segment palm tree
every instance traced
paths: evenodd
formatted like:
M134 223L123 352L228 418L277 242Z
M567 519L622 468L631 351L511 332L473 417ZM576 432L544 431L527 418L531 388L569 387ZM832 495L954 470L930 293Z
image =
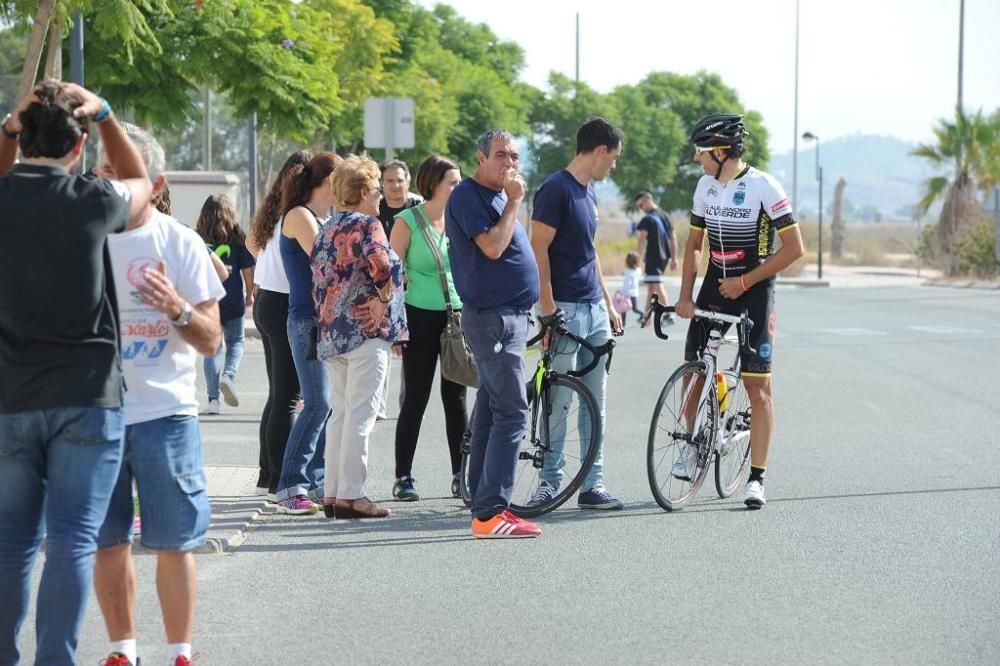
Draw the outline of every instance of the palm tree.
M954 122L940 120L933 131L937 141L936 145L920 144L912 153L945 170L946 174L930 178L924 184L924 195L917 206L925 213L937 200L944 200L937 231L938 246L945 258L947 272L952 275L957 269L957 263L951 250L956 239L983 215L976 192L989 193L1000 181L1000 112L994 113L992 117L985 117L980 110L972 115L957 110Z

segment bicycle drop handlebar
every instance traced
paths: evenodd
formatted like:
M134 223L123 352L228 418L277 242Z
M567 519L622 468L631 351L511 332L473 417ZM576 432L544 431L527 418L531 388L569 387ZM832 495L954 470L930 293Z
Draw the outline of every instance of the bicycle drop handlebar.
M696 308L693 314L694 318L706 320L718 324L736 324L740 348L751 354L755 354L756 350L749 343L749 333L755 324L749 317L748 311L744 310L740 315L730 315ZM669 340L669 335L663 332L661 325L661 317L666 314L675 313L675 306L664 306L659 303L658 295L652 294L650 307L652 312L655 333L660 339Z
M592 353L592 360L585 367L565 372L570 376L579 377L588 373L595 368L603 355L607 354L607 360L605 364L605 371L609 373L616 340L610 339L602 345L596 347L565 327L565 312L561 309L548 316L539 316L537 319L540 329L538 333L527 341L526 346L530 347L540 342L548 331L552 330L557 337L566 337Z

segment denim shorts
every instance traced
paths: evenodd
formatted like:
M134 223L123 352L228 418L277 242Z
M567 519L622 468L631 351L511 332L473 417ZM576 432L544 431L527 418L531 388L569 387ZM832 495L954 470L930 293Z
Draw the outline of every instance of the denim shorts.
M211 511L206 488L207 482L203 467L198 417L175 415L127 426L122 467L112 495L106 518L98 536L98 547L102 549L132 542L134 514L132 488L133 480L138 490L141 520L141 544L148 549L168 551L188 551L204 543L211 516Z

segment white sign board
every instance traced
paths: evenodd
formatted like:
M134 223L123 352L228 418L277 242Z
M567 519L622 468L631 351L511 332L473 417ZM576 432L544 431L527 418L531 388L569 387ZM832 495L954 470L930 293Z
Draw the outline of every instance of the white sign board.
M385 148L389 151L402 148L413 148L415 144L415 107L413 98L369 98L365 100L364 115L364 143L367 148Z

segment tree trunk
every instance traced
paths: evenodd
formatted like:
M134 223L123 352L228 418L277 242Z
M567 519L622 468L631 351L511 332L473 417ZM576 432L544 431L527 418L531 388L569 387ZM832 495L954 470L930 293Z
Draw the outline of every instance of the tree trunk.
M50 26L48 42L47 57L44 72L44 79L62 79L62 45L63 33L61 24L57 21L53 21Z
M846 233L846 226L843 219L843 207L844 191L846 186L846 182L844 178L840 178L835 187L833 207L833 219L831 225L831 233L832 237L831 248L831 257L835 259L841 258L843 254L844 244Z
M20 75L17 92L16 103L25 98L33 89L36 79L47 32L56 4L56 0L39 0L38 7L34 18L25 61Z
M981 215L981 207L977 199L975 185L967 172L962 172L949 189L940 215L938 227L938 239L942 260L942 267L948 276L958 274L958 259L955 254L953 246L955 242Z
M278 139L276 135L270 136L270 144L267 155L266 170L265 168L262 191L266 192L272 178L274 167L274 161Z

